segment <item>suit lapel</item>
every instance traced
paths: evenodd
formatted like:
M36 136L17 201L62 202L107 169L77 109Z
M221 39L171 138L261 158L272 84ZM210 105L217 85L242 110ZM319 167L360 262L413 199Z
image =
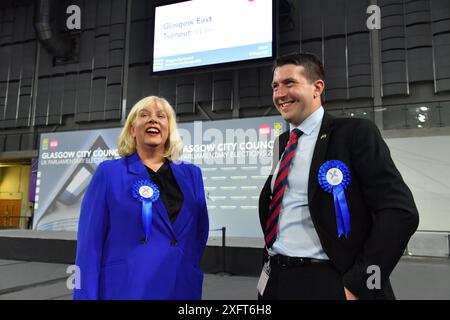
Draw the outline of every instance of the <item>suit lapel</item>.
M320 166L325 162L327 149L334 118L332 116L325 112L323 118L319 134L316 143L312 159L311 164L309 175L308 190L308 201L311 205L312 199L317 190L318 186L318 179L317 177Z
M188 178L182 168L183 164L177 164L170 161L169 163L176 181L183 195L183 201L182 206L175 221L173 226L175 234L177 235L181 234L182 230L187 226L190 218L192 218L192 214L190 214L187 205L189 197L192 197L187 193L196 186L187 184Z
M287 143L288 143L290 131L286 131L280 136L279 143L279 148L278 161L280 160L285 148L286 148ZM277 163L275 163L274 167L276 167Z

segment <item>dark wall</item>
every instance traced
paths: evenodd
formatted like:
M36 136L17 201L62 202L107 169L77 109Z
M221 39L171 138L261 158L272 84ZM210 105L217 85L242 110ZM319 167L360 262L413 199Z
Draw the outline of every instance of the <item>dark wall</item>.
M82 17L81 30L72 34L79 38L79 63L55 65L53 57L37 42L33 25L33 1L2 1L0 8L0 151L37 150L38 136L42 132L119 126L122 115L122 100L126 99L127 111L140 98L152 94L164 96L174 107L180 121L232 118L276 114L271 101L271 64L241 66L226 70L213 70L156 77L150 76L151 32L154 1L144 0L86 0L58 1L63 9L70 4L80 5ZM450 0L378 0L382 16L381 29L376 38L366 26L366 8L375 1L365 0L288 0L279 0L278 54L301 50L316 53L324 62L326 77L325 107L329 109L362 106L373 106L375 98L374 75L381 74L382 102L408 103L414 96L414 101L435 101L450 98ZM380 62L376 62L373 54L374 42L380 47ZM130 35L127 39L127 8L130 8ZM128 60L125 61L127 40L129 39Z

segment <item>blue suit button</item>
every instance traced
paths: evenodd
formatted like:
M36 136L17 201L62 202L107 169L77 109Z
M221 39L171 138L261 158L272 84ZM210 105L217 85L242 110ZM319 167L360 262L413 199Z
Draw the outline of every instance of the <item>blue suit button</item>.
M176 246L178 244L177 240L173 239L171 241L171 246Z

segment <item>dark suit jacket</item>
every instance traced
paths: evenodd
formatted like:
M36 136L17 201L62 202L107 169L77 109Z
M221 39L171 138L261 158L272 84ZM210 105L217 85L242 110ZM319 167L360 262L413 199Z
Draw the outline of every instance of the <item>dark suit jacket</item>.
M418 226L418 213L412 195L392 161L389 150L374 122L362 119L336 118L325 112L316 144L309 173L308 200L311 217L323 248L333 265L342 274L344 286L358 297L364 299L394 299L395 297L389 282L389 276L401 257L410 238ZM351 182L345 193L350 214L351 232L348 238L338 238L333 198L332 194L325 192L318 184L318 172L321 165L328 160L340 160L348 166L351 174ZM259 203L259 212L261 225L264 229L271 197L270 183L272 178L273 170L265 184L261 193ZM381 273L381 290L367 288L367 281L374 283L369 278L374 272L367 268L372 265L379 266ZM284 132L275 143L274 149L279 148L280 157L289 138L289 132ZM268 252L264 249L264 261ZM274 161L275 167L279 158Z

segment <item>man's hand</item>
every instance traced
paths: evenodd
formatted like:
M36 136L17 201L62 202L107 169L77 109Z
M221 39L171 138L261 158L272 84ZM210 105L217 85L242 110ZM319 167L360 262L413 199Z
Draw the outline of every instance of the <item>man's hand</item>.
M344 287L345 294L346 298L346 300L360 300L357 297L346 288Z

